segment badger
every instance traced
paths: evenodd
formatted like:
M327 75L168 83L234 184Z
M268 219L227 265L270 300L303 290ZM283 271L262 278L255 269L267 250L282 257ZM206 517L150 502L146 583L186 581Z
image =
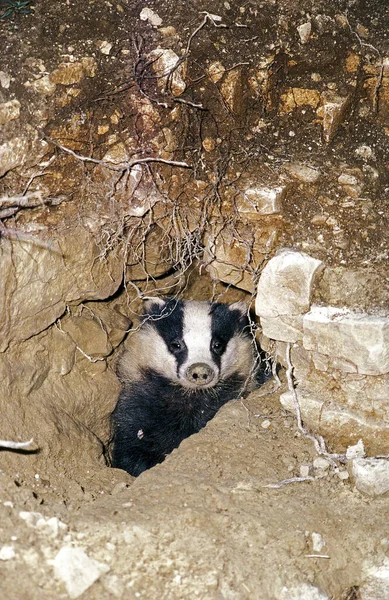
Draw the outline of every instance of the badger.
M119 358L116 370L123 387L112 415L112 466L123 469L135 476L163 461L172 450L178 447L182 440L199 431L215 415L222 405L264 382L267 377L265 364L255 345L248 318L246 305L242 302L231 304L167 298L152 298L144 301L144 312L140 326L130 337L130 347Z

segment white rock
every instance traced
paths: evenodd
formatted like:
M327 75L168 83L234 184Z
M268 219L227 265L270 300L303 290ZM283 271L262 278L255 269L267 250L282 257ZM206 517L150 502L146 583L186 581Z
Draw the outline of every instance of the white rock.
M141 10L140 15L140 19L144 21L149 21L150 24L154 27L158 27L162 24L162 20L157 13L156 13L151 9L146 7Z
M311 465L307 464L302 464L299 470L301 478L302 477L308 477L310 474Z
M311 536L312 540L312 548L313 552L315 552L320 553L325 545L325 541L320 533L312 532Z
M304 44L308 41L311 34L311 25L310 21L305 23L297 27L297 29L300 39L301 43Z
M345 115L350 101L350 97L338 97L331 94L327 98L325 94L322 94L322 100L323 104L322 108L323 120L323 136L326 143L330 142L336 133Z
M330 465L330 461L325 458L321 456L318 457L313 460L313 466L315 469L324 471L329 469Z
M302 315L293 316L287 315L280 315L282 316L272 318L266 317L261 317L261 325L263 334L272 340L276 340L284 342L290 342L294 343L303 338L303 320Z
M348 447L346 451L346 458L349 460L356 458L364 458L365 456L365 451L363 441L361 438L356 444Z
M6 545L0 548L0 560L5 561L15 558L16 554L14 548L11 546L6 546Z
M102 54L109 55L112 48L113 44L109 42L106 39L99 44L99 48Z
M283 186L269 187L257 185L253 185L244 190L242 196L237 201L237 207L240 212L254 212L263 215L279 213L281 209L281 202L285 196L287 187Z
M302 583L289 587L284 587L281 591L281 593L277 596L277 600L328 600L328 596L321 591L317 587L307 583Z
M301 315L309 310L314 283L317 276L324 267L322 261L315 259L304 253L288 249L284 249L271 259L265 267L259 280L255 308L257 316L273 318L282 315Z
M9 89L10 84L11 80L11 76L7 73L3 71L0 71L0 86L4 88L5 89Z
M106 573L110 570L109 566L99 562L89 557L82 548L69 546L65 546L60 549L53 562L55 576L64 583L68 594L72 599L81 596L93 583L97 581L102 574Z
M366 458L355 458L350 463L350 471L355 483L356 488L362 493L371 496L377 496L389 492L389 461L384 459Z
M149 56L152 61L152 67L158 78L157 82L159 87L164 90L167 84L174 96L179 96L186 90L186 85L184 80L185 70L185 63L180 64L176 69L179 58L177 54L172 49L163 49L159 47L152 51ZM169 76L169 82L167 79Z
M342 185L349 185L354 186L359 184L359 182L358 178L354 176L347 173L342 173L338 178L338 183Z
M18 516L25 521L30 527L33 527L47 534L57 537L60 531L65 532L67 529L67 525L62 522L56 517L45 517L40 513L36 512L20 511Z
M375 158L375 154L373 150L370 146L364 145L360 145L355 151L355 155L365 160L373 159Z
M4 103L0 103L0 125L3 125L12 120L19 118L21 105L18 100L15 99Z
M329 306L323 307L314 306L309 313L303 316L303 326L304 332L303 345L306 350L313 350L333 357L337 357L353 363L360 374L375 375L389 373L389 318L353 312L348 309L341 309Z
M360 600L388 600L389 596L389 561L386 557L381 565L372 567L368 570L366 579L363 582L358 591Z
M295 178L306 183L316 183L320 177L320 172L317 168L311 167L307 165L296 163L292 163L285 166L285 169Z
M33 527L37 527L36 526L38 522L39 521L43 519L43 515L41 513L35 512L24 511L20 511L19 513L19 517L26 522L29 526Z

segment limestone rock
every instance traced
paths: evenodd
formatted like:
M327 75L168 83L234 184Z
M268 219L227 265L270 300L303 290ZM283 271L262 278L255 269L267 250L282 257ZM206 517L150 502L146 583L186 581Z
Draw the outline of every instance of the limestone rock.
M364 442L370 453L386 452L389 445L389 426L379 418L374 418L363 413L357 406L352 408L339 402L339 396L333 392L320 390L307 386L304 381L304 388L299 382L296 391L303 423L309 430L320 434L340 452L344 452L351 444L355 444L363 437ZM281 403L285 410L295 413L293 395L290 391L280 395Z
M170 49L157 48L150 53L150 58L153 62L152 67L158 78L158 86L164 91L167 85L168 88L175 97L181 96L186 89L185 76L186 67L184 62L175 68L179 60L178 56L174 51Z
M285 170L294 178L305 183L315 183L319 180L321 173L317 168L312 167L308 165L297 163L292 163L285 166Z
M382 563L369 568L367 571L367 576L358 590L360 600L387 600L389 597L389 561L386 557L382 562Z
M207 71L209 76L212 81L212 82L217 83L223 76L226 70L224 66L221 62L217 61L214 61L208 66Z
M94 77L95 74L96 64L95 60L91 57L83 57L81 61L75 62L65 62L60 64L49 76L51 83L65 85L71 85L79 82L84 77Z
M363 313L356 313L346 309L340 309L332 307L321 307L315 306L303 319L304 334L303 345L306 350L313 350L331 356L339 357L357 366L358 373L372 375L384 374L389 372L389 318L370 315Z
M264 335L271 339L284 342L289 342L294 343L303 338L303 319L301 315L281 315L277 317L261 317L261 326Z
M67 592L72 599L79 597L99 579L102 575L110 570L108 566L89 557L83 549L78 547L65 546L60 549L53 562L55 576L62 581L65 585Z
M21 165L26 164L32 155L37 162L43 154L48 145L43 144L39 141L37 132L31 127L27 127L24 132L16 135L0 145L0 178L9 171Z
M206 237L205 257L208 263L206 269L213 280L220 280L224 282L253 293L255 287L253 275L253 271L258 268L269 250L275 244L277 237L277 225L273 222L266 224L261 224L260 228L255 229L249 224L245 224L237 230L232 228L225 227L220 231Z
M8 122L15 119L19 118L20 112L20 102L15 99L4 103L0 103L0 125L3 125Z
M328 600L328 596L321 591L317 587L307 583L301 583L289 587L284 587L281 592L277 597L277 600Z
M258 216L276 214L280 212L282 207L282 201L286 194L287 189L286 186L279 186L269 187L254 184L244 189L243 189L241 194L236 198L235 203L239 213L245 215Z
M377 496L385 494L389 491L389 461L384 459L368 458L356 458L351 461L350 468L351 474L354 480L356 487L360 492L369 496Z
M297 28L301 43L303 44L307 43L310 37L312 27L310 22L309 21L305 23L304 23L297 27Z
M285 113L289 113L298 108L305 106L310 106L315 109L318 107L320 100L320 93L314 89L299 88L288 88L281 96L281 111Z
M158 27L162 24L162 20L157 13L156 13L151 9L147 7L146 7L141 10L140 15L139 15L141 20L145 21L149 21L150 24L154 27Z
M309 310L312 296L313 286L317 277L321 272L324 266L321 261L313 258L304 253L285 249L272 258L263 270L259 281L255 307L257 315L261 317L274 318L284 315L301 315Z
M244 87L242 70L239 68L235 68L227 73L224 77L221 86L221 93L230 110L235 114L243 113L244 101L243 86Z
M319 116L323 116L323 137L325 142L329 143L336 134L338 129L344 118L350 103L350 96L342 97L331 94L323 94L321 99L322 105L317 112Z

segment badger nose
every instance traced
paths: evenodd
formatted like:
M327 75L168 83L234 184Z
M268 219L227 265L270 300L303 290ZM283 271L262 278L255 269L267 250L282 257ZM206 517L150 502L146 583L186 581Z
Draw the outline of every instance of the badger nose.
M213 369L208 365L204 363L193 363L186 371L186 379L190 382L194 384L199 387L207 385L212 382L215 377L215 373Z

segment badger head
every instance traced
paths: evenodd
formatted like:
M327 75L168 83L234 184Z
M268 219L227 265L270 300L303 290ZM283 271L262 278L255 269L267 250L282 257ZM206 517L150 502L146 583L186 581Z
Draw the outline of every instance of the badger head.
M239 302L230 305L219 303L152 298L145 301L145 312L141 327L130 339L130 349L123 356L119 364L118 373L123 382L138 379L141 373L150 370L164 376L174 383L189 389L204 389L212 387L231 376L236 375L246 379L252 371L254 360L254 348L245 303Z

